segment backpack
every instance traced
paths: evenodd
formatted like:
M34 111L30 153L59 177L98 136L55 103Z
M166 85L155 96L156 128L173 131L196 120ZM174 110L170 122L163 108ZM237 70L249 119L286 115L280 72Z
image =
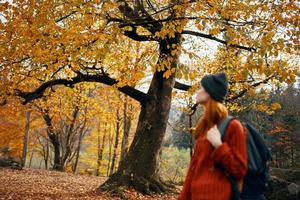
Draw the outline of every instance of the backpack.
M228 177L230 181L231 185L231 200L244 199L258 199L262 198L268 186L269 178L270 178L269 171L269 166L267 163L272 160L272 156L267 145L264 140L261 133L256 130L250 123L242 123L245 128L247 132L247 147L248 163L247 172L242 182L242 190L239 189L239 184L235 177L229 174L230 173L225 173ZM220 132L222 141L224 137L226 129L231 120L236 118L229 115L222 121L217 125ZM225 172L227 171L223 166L216 162L216 167L220 169Z

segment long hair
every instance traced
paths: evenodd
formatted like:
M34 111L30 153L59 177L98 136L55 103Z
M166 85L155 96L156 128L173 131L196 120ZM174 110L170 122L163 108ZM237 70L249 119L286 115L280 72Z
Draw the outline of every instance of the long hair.
M198 121L195 129L193 133L194 138L196 139L201 135L199 134L203 134L212 127L225 117L228 115L228 111L225 105L222 103L210 98L203 106L204 106L204 114Z

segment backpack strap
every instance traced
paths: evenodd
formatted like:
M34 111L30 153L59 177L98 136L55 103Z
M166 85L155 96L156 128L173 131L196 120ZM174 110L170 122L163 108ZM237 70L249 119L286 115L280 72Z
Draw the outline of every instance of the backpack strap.
M219 163L215 163L215 167L221 170L228 178L231 184L231 194L230 199L233 200L238 200L243 189L243 185L244 185L243 179L238 181L235 177L229 174L225 167L218 162ZM236 118L228 114L228 116L218 123L217 126L220 132L222 141L223 141L225 135L226 129L232 119L234 119Z
M236 117L229 115L226 117L221 121L217 124L217 126L221 134L221 136L222 142L226 131L226 129L230 121Z

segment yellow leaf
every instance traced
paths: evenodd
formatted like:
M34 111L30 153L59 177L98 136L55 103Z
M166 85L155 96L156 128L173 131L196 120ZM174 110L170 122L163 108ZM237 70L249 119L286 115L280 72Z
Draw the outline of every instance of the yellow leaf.
M220 33L220 29L218 28L212 28L214 29L210 29L209 32L210 35L216 35Z
M169 69L165 71L163 75L163 77L169 78L170 77L172 73L171 70L169 70Z
M278 103L272 103L271 106L272 111L273 110L277 110L281 108L281 105Z

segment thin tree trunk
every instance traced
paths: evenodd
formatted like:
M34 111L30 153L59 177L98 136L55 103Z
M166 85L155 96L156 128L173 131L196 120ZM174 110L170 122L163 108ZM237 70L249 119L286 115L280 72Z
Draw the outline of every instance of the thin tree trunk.
M75 162L72 169L73 173L74 173L76 172L79 159L81 146L82 141L84 134L84 128L86 126L83 126L83 128L82 128L79 136L78 143L77 147L76 152Z
M121 123L120 125L121 121L120 123L121 117L120 119L119 109L117 109L116 116L117 114L116 119L117 117L116 128L115 133L116 133L114 146L113 151L112 162L110 172L110 174L114 172L116 158L117 156L116 154L118 146L119 140L120 129Z
M23 142L23 148L22 153L21 166L24 167L26 163L26 159L28 146L29 135L30 125L30 113L28 110L26 113L26 121L25 132Z
M192 131L191 127L192 129L192 115L189 115L189 126L190 130L189 128L190 132L190 137L191 135L190 140L190 159L192 159L193 151L193 142Z
M99 159L100 155L99 157L101 147L100 144L101 146L100 137L100 124L102 123L98 122L97 129L97 165L96 176L99 176L100 174L100 168L101 160Z
M292 145L291 150L291 165L293 168L295 164L294 163L294 149Z
M80 130L79 137L79 138L76 155L75 164L73 171L74 172L76 172L79 159L81 147L82 142L83 138L85 135L87 131L88 130L85 130L86 125L87 121L87 119L85 116L84 122ZM87 109L86 107L85 111L85 115L86 115Z
M120 163L124 158L126 153L127 153L128 149L128 143L129 135L131 124L131 119L129 117L127 113L129 105L128 102L128 98L129 97L125 96L124 107L123 119L124 123L123 128L123 133L121 149Z
M65 147L65 151L62 157L61 158L61 164L63 168L64 170L64 168L67 163L68 158L71 156L72 152L71 142L71 138L74 133L74 129L76 121L77 118L79 113L79 109L78 106L75 106L72 117L73 117L71 123L68 127L67 136L66 134L64 149Z
M39 165L39 169L41 169L41 166L43 159L41 159Z
M30 168L31 166L32 161L34 152L32 150L30 157L30 159L28 167Z
M107 168L107 176L111 175L110 174L111 157L112 151L112 147L113 143L112 145L113 135L113 131L110 127L109 134L109 160Z
M46 140L46 147L44 159L45 165L45 169L48 169L48 165L49 155L49 142L47 138Z
M103 132L102 143L100 143L100 129L98 129L98 152L97 156L98 154L97 159L97 176L101 175L100 174L101 160L102 162L103 153L105 145L106 133L105 131Z

